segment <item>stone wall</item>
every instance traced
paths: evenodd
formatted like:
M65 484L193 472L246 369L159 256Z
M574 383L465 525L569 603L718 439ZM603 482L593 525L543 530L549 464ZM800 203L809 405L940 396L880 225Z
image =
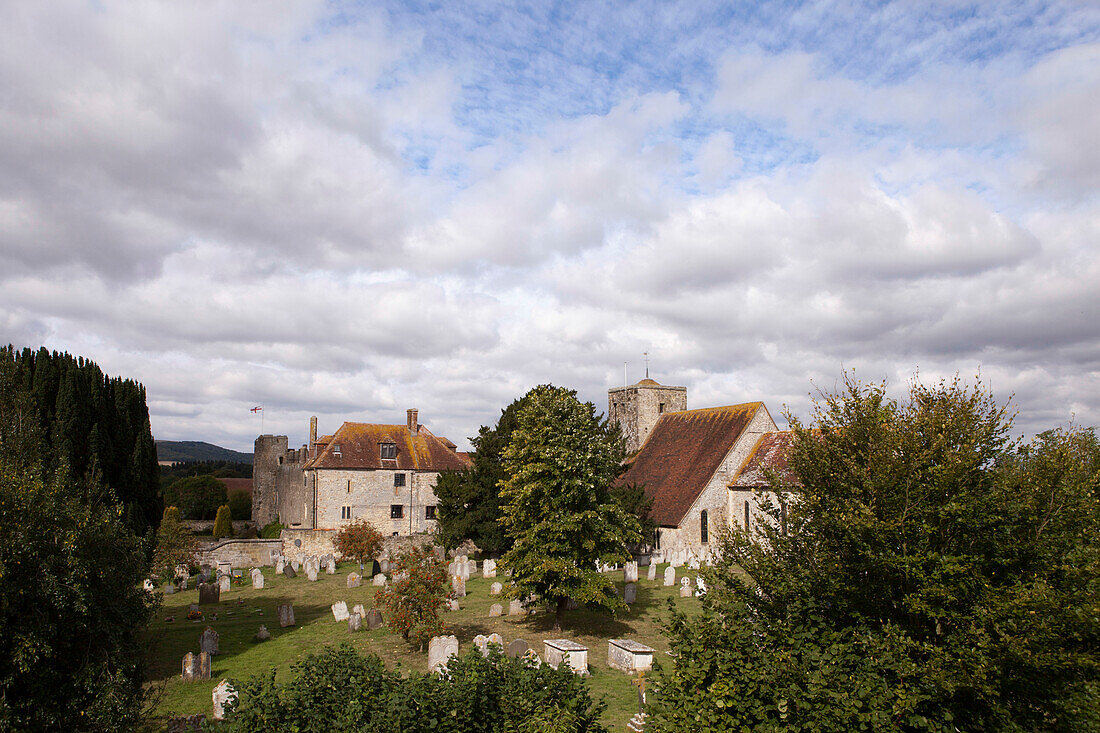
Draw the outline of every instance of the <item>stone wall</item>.
M303 464L307 458L305 448L289 450L287 436L262 435L257 438L254 445L252 509L253 522L261 528L278 518L284 525L312 527L312 492L304 484Z
M385 536L405 536L433 532L438 524L434 519L428 519L428 513L434 511L437 503L433 490L439 475L435 472L380 470L327 469L306 472L308 477L316 476L317 516L317 528L336 529L358 519L366 519ZM404 476L405 486L395 486L395 474ZM391 509L394 505L400 507L401 518L393 518Z
M289 529L283 529L279 540L282 554L289 560L300 560L309 556L319 556L334 553L335 530Z
M182 520L182 524L195 533L200 533L212 531L215 521L213 520ZM238 534L243 532L254 524L249 520L234 520L232 523L234 533Z
M226 539L212 542L199 542L200 564L215 566L220 562L230 563L232 567L239 568L267 566L273 565L282 548L281 540L249 539Z

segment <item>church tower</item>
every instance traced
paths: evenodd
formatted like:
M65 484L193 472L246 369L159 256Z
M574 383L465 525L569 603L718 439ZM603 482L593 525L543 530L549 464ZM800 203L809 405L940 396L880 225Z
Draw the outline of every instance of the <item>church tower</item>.
M640 448L663 413L685 411L687 407L687 388L680 386L663 386L648 377L635 384L608 390L608 414L609 422L619 424L626 439L626 448L628 453L633 453Z

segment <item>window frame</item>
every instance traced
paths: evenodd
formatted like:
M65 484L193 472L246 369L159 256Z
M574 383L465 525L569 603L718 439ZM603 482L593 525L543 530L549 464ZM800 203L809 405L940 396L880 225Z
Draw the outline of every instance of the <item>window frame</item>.
M437 520L437 505L425 505L425 520Z
M380 450L380 460L395 460L397 457L397 444L394 442L384 442L379 444ZM392 452L392 455L387 455L388 452Z
M391 504L391 520L399 520L404 519L404 504Z
M394 472L394 488L400 488L406 486L406 472Z

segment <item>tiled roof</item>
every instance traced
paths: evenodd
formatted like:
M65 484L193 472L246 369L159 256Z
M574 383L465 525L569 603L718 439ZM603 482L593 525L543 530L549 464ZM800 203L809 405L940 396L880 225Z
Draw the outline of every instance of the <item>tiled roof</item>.
M424 426L420 425L416 436L412 435L406 425L389 425L345 422L322 446L318 444L318 454L304 465L306 469L375 469L437 471L466 469L469 465L469 459L452 450L453 443L446 439L435 436ZM396 444L396 459L382 459L380 446L384 443Z
M749 425L763 403L755 402L738 405L701 409L664 414L657 422L627 470L619 479L619 483L644 486L647 495L654 499L650 517L660 526L679 526L685 515L710 481L735 443Z
M766 487L770 485L765 472L768 468L776 472L782 480L794 483L798 482L788 464L789 453L794 440L794 433L790 431L776 431L763 434L729 486L736 489L749 489L759 487Z
M251 494L253 489L253 479L249 478L218 478L226 487L227 493L238 491L242 491Z

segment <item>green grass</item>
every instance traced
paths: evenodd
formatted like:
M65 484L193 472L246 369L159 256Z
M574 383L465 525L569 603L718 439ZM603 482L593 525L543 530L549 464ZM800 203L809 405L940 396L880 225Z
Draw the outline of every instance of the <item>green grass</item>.
M335 575L321 574L316 582L307 581L303 572L291 580L265 567L265 589L253 590L250 583L221 594L221 604L202 606L207 619L195 623L186 619L187 606L198 601L197 589L164 596L164 603L150 627L149 685L160 698L156 708L156 717L210 713L212 688L224 677L244 678L276 668L278 679L287 679L292 664L327 644L351 643L359 651L379 655L391 669L426 671L428 657L387 629L349 633L346 622L335 623L329 606L344 599L349 609L360 603L370 610L376 589L368 583L357 589L346 588L346 574L359 569L354 563L342 563ZM636 602L628 613L613 617L584 609L567 612L562 632L553 631L553 616L544 611L524 617L488 617L491 604L499 602L507 611L507 601L490 595L491 580L471 576L459 611L443 613L448 632L457 636L463 653L478 634L499 633L506 644L517 638L525 639L542 657L544 639L567 638L587 645L593 697L607 700L604 721L612 731L622 731L637 708L637 692L629 676L607 666L608 640L615 638L630 638L657 649L656 659L665 659L668 646L659 622L667 613L667 599L674 598L679 608L692 614L700 604L696 598L679 598L679 586L662 587L663 564L652 583L645 579L648 568L641 568ZM180 678L181 659L189 651L199 653L199 636L208 624L219 633L220 653L212 659L212 680L184 684ZM277 605L293 603L297 626L283 629L278 624ZM257 644L251 639L263 623L272 635L272 640ZM622 590L622 571L608 573Z

